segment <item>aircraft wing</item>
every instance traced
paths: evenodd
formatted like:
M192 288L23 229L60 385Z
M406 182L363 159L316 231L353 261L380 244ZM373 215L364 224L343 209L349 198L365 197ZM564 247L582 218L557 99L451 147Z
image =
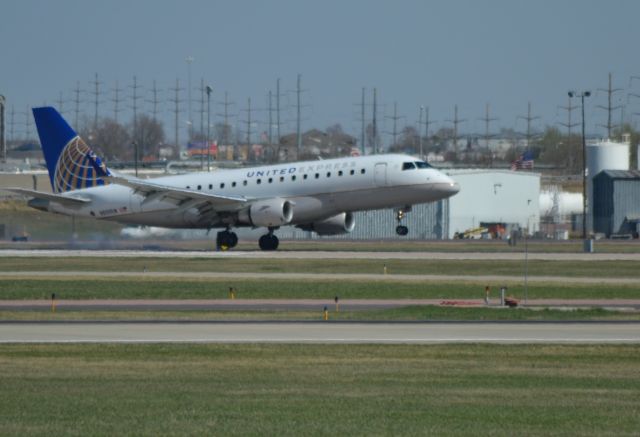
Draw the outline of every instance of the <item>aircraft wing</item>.
M132 178L112 173L104 178L115 184L126 186L145 197L144 204L153 200L168 200L181 205L187 204L200 207L206 205L215 210L224 211L236 209L251 199L241 196L211 194L199 191L174 187L155 183L136 178Z
M58 203L67 206L79 206L91 202L91 200L86 198L78 197L65 196L58 194L48 193L32 190L21 188L3 188L5 190L28 196L40 199L44 199Z

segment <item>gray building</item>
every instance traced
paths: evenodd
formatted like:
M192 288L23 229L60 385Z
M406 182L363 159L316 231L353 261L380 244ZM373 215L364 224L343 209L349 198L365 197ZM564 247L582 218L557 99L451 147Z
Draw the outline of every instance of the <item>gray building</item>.
M608 237L618 234L631 234L637 237L640 227L640 171L604 170L595 176L593 180L593 204L594 232L604 234Z

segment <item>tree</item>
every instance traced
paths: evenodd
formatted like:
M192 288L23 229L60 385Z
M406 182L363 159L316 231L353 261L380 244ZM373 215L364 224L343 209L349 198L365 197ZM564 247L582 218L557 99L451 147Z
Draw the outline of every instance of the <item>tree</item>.
M99 120L98 126L96 131L88 134L85 138L88 138L91 145L97 148L106 159L119 160L131 160L133 157L133 149L131 146L131 138L126 128L111 118L103 118Z
M133 141L137 143L139 152L142 158L151 157L157 158L159 154L159 149L164 145L165 139L164 129L162 123L146 115L138 116L137 123L137 131ZM133 130L133 124L129 127Z

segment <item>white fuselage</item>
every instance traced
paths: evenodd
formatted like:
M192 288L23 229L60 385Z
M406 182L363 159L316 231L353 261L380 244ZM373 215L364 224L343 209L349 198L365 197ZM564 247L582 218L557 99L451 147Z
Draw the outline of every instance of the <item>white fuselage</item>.
M452 179L433 168L415 168L403 170L403 163L416 162L414 158L404 155L374 155L363 157L355 157L291 163L229 170L220 170L157 178L152 180L154 184L218 195L242 196L247 198L247 203L241 204L233 210L204 209L178 204L167 199L149 199L125 186L114 184L69 192L65 196L78 196L92 201L79 207L67 207L54 203L49 204L49 210L63 214L92 217L132 224L179 228L206 228L243 225L233 221L233 214L255 200L277 198L288 200L293 204L293 218L289 224L298 225L326 219L339 213L406 206L434 201L451 196L458 191L458 186Z

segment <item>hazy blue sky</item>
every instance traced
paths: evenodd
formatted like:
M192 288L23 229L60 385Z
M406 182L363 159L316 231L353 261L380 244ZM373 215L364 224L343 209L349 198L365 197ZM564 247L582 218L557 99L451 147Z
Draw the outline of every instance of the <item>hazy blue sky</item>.
M241 111L250 96L254 106L265 109L267 93L281 77L283 91L294 90L297 73L302 73L305 128L326 126L338 122L359 137L358 107L362 86L367 88L367 103L371 103L371 88L378 87L379 115L391 115L393 102L397 100L402 125L416 122L420 105L428 106L437 128L453 117L453 105L458 103L460 117L469 120L459 126L462 132L482 132L485 102L491 104L493 115L501 119L494 126L514 127L524 132L525 123L516 116L526 114L527 101L532 101L534 115L542 116L535 128L566 119L557 106L566 104L566 91L571 88L593 90L606 87L608 71L614 74L614 86L626 89L616 95L616 103L627 103L628 92L640 93L640 79L630 83L630 76L640 75L640 1L521 1L517 0L473 1L357 1L353 0L189 1L138 0L134 1L0 0L0 39L3 48L0 69L0 91L20 113L29 105L52 104L62 91L68 101L77 80L85 91L97 71L105 91L113 88L117 79L122 87L130 84L135 73L147 94L154 78L166 97L177 76L186 86L187 74L186 56L193 56L192 87L197 87L202 76L214 89L214 101L218 103L225 89ZM595 106L606 103L606 95L599 91L587 103L588 130L593 132L606 115ZM113 112L110 94L102 96L101 115ZM169 137L173 131L168 103L162 107ZM640 112L640 99L632 99L626 113ZM252 115L266 121L266 111ZM292 121L292 111L282 118ZM292 93L284 99L294 103ZM129 119L129 109L120 116ZM186 102L182 119L187 120ZM200 122L193 103L194 118ZM391 130L388 119L383 129ZM84 95L85 103L93 97Z

